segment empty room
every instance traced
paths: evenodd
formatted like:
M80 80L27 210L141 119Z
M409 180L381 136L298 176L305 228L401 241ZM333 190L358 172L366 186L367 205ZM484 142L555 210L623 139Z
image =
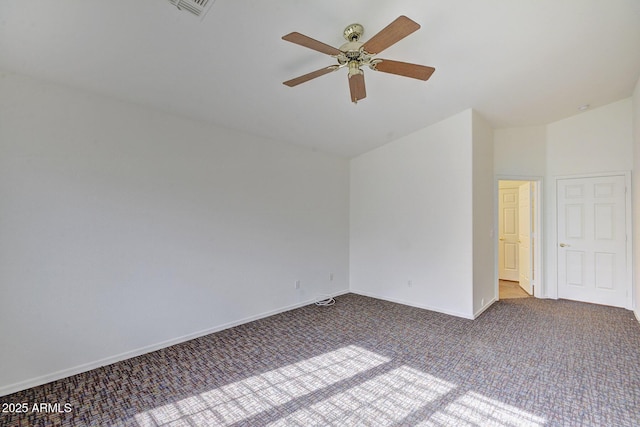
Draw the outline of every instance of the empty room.
M272 1L192 0L1 0L0 5L0 426L497 426L640 426L640 144L640 3L636 0L524 0Z

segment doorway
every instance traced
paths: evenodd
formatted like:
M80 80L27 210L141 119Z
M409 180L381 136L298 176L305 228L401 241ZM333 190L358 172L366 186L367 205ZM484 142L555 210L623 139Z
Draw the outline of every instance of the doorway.
M541 296L542 233L541 228L541 179L500 177L497 182L497 214L496 223L498 232L496 233L497 259L496 267L498 279L496 284L498 299L513 298L517 296Z

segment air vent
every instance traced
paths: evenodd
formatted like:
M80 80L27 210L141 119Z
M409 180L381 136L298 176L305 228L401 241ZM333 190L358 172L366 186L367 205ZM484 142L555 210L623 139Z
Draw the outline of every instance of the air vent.
M215 0L169 0L170 3L174 5L181 10L185 10L199 17L203 17L209 7L213 4Z

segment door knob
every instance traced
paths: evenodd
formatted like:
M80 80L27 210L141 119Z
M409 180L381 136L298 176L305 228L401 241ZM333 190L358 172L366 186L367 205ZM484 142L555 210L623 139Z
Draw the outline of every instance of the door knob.
M502 238L499 238L500 241L504 241L505 239L501 237Z
M570 246L569 244L561 243L558 245L561 247L570 247Z

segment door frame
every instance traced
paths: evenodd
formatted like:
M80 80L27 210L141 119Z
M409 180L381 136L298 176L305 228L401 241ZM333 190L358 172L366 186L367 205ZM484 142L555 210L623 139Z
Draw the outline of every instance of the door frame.
M532 222L534 230L532 234L532 241L535 242L532 253L534 261L532 267L534 274L533 287L534 285L534 292L533 296L537 298L543 298L545 294L543 249L545 244L543 240L544 235L543 206L543 190L544 180L542 176L502 175L496 175L494 185L494 230L499 230L498 224L499 216L498 201L499 203L499 181L528 181L534 183L535 190L532 193L532 200L534 204L535 213L535 217ZM495 290L496 300L499 300L498 248L498 232L493 232L494 244L494 253L495 265L494 263Z
M627 291L627 295L625 303L625 309L633 310L634 293L633 282L633 248L632 244L633 238L633 219L632 212L631 171L626 171L616 171L595 173L564 175L558 175L554 176L554 184L553 188L554 194L553 201L555 205L553 208L553 249L550 254L555 270L555 299L558 299L559 291L558 262L558 188L559 180L566 179L595 178L613 176L625 176L625 216L626 252L625 256L626 264L626 280L625 287Z
M518 194L519 198L518 207L518 242L519 256L518 261L519 283L520 287L529 294L533 293L535 282L532 277L535 269L531 261L535 259L531 249L535 238L532 233L534 222L535 214L532 215L532 210L535 205L532 201L533 197L533 191L535 187L531 181L526 181L518 186ZM523 248L526 248L527 253L527 257L523 256ZM523 230L523 225L526 225L528 229ZM521 239L525 239L525 245ZM527 221L522 220L523 216ZM523 187L527 188L523 192Z

